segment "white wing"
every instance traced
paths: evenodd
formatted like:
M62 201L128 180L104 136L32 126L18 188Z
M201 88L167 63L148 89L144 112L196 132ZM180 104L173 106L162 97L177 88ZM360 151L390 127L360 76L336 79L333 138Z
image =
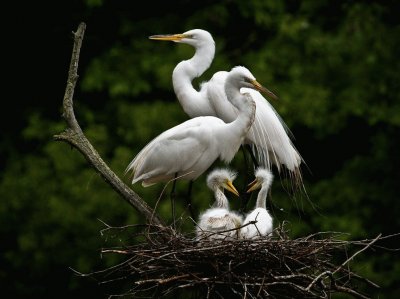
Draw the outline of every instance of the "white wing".
M260 161L263 161L263 166L270 168L272 164L276 164L279 170L280 165L285 165L288 170L295 172L299 167L302 160L298 152L294 146L288 135L289 130L284 122L269 102L257 91L247 88L242 88L242 91L250 94L256 103L256 111L255 120L247 136L249 140L257 149Z
M127 168L126 172L132 171L133 175L132 185L138 181L143 180L143 186L148 186L160 181L165 181L174 178L175 174L184 175L183 179L195 179L209 167L218 157L218 152L214 149L215 140L213 140L212 128L219 126L224 123L220 119L213 117L198 117L200 118L191 119L162 133L143 148L132 161Z

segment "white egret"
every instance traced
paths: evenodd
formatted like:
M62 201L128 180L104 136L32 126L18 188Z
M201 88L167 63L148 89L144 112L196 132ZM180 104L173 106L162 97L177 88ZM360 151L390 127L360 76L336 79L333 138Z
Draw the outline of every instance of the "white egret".
M150 39L171 41L192 45L196 51L192 58L180 62L175 68L172 75L174 89L177 97L185 112L191 117L206 115L216 116L227 122L234 121L238 113L237 109L231 104L225 92L224 86L228 73L224 71L218 72L207 82L202 83L199 92L192 85L193 79L202 75L210 66L215 54L215 41L209 32L199 29L193 29L180 34L158 35L149 36ZM247 88L242 91L250 93L256 104L257 108L254 122L244 140L244 144L249 144L260 165L271 169L274 163L280 173L285 167L297 187L302 183L300 167L302 159L288 135L289 130L284 122L275 110L259 92ZM267 92L268 96L273 98L276 96L271 92Z
M253 191L259 188L261 188L258 194L256 203L255 207L252 211L248 213L243 222L244 227L241 228L240 233L241 237L247 239L256 238L261 236L265 236L271 234L273 227L273 220L270 214L266 208L266 200L268 191L272 183L273 178L273 174L267 169L262 168L258 168L255 174L256 177L254 181L249 184L249 188L247 192ZM256 222L253 224L247 224L252 221Z
M267 93L268 90L259 84L249 70L241 66L232 68L225 82L225 88L229 99L239 112L237 118L228 124L219 118L211 116L203 116L190 119L162 133L146 145L136 156L127 167L126 172L132 172L132 184L141 181L144 187L160 182L166 182L177 176L180 179L195 180L209 168L218 158L226 163L231 161L240 147L245 135L253 122L256 108L254 100L247 94L242 94L239 90L243 87L253 88Z
M197 240L207 239L210 240L238 238L238 229L241 225L243 218L238 214L230 210L228 200L224 193L224 188L237 196L240 195L232 183L236 177L235 173L227 169L214 169L207 177L207 185L214 193L215 201L212 207L200 214L197 228L196 229L196 236Z
M208 98L206 84L202 85L198 92L192 85L192 80L202 75L210 66L214 57L215 51L215 43L210 33L204 30L196 29L185 32L182 34L160 35L154 35L149 37L150 39L171 41L188 44L194 47L196 51L194 55L191 59L182 61L176 65L173 71L172 76L173 85L175 93L183 109L188 116L192 118L199 116L217 116Z

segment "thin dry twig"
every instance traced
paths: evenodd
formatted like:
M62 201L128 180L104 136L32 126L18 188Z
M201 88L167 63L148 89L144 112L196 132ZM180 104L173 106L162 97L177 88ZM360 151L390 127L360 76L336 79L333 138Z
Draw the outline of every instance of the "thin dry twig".
M332 274L333 276L336 273L352 260L353 260L355 256L364 251L370 247L377 241L381 238L382 234L380 234L370 242L364 247L355 253L349 258L340 265Z

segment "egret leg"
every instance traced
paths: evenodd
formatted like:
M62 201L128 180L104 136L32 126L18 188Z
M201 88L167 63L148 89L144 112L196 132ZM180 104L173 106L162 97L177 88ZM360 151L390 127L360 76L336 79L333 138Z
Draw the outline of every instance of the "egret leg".
M175 196L176 198L175 190L177 174L176 172L175 175L173 182L172 189L170 195L171 204L172 214L172 221L174 229L175 229L176 210L175 207Z
M245 146L250 155L251 158L253 163L254 169L258 168L259 165L257 160L251 147L249 144L246 144Z
M246 153L246 149L251 151L251 147L249 150L248 145L241 145L241 149L243 154L244 159L245 171L245 183L249 181L248 179L249 175L248 176L249 170L249 164L248 159ZM240 194L241 201L240 212L245 212L249 199L249 194L246 192L244 192ZM246 189L246 184L245 187Z
M194 221L196 219L195 216L195 215L191 200L191 195L192 191L193 181L191 180L189 181L189 185L188 192L186 198L187 201L187 205L190 215Z

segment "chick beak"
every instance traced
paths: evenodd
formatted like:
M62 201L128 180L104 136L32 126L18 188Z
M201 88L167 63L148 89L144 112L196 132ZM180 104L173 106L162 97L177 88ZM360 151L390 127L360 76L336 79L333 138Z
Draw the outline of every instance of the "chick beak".
M249 193L259 188L260 184L258 180L256 178L255 180L248 184L248 191L247 189L246 193Z
M226 189L232 193L239 197L239 193L235 187L234 186L232 182L228 180L226 183Z

